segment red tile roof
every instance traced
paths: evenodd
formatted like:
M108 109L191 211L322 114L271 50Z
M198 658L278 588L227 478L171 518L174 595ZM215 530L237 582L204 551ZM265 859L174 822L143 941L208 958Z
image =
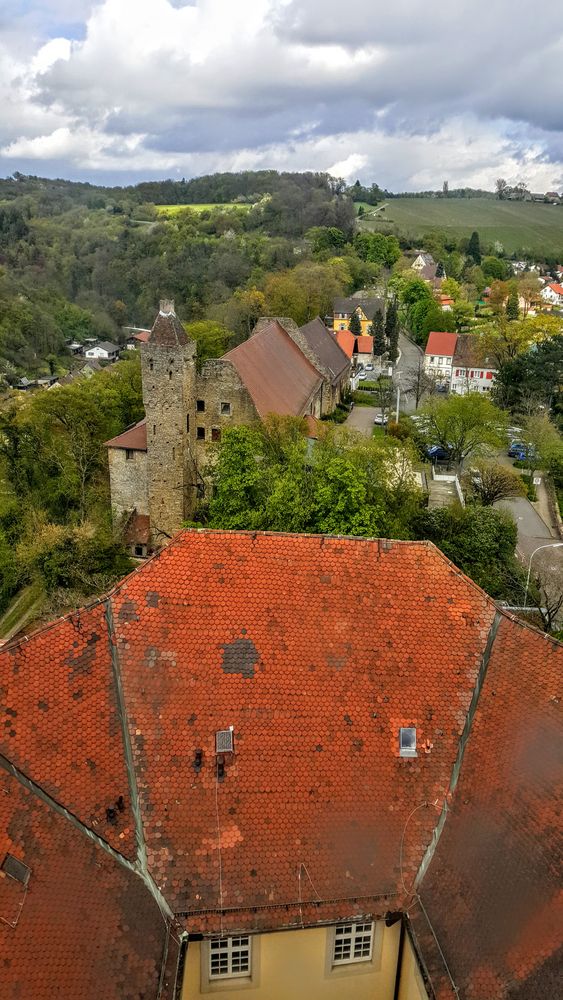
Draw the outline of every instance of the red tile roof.
M264 417L269 413L300 416L305 412L312 398L322 381L320 374L306 358L279 322L273 320L263 326L246 341L224 355L224 359L233 364L249 393L260 417Z
M373 337L368 335L365 335L356 337L356 344L358 353L373 354Z
M0 997L4 1000L53 1000L56 996L63 1000L157 1000L161 962L165 950L166 926L162 914L140 878L91 841L59 812L52 808L3 770L0 776L0 864L8 852L32 869L27 888L0 871ZM76 719L74 734L81 729Z
M3 723L0 733L0 753L117 850L131 858L135 852L134 820L131 813L129 787L116 694L114 688L108 629L103 604L84 609L19 643L6 645L0 652L0 711Z
M141 343L147 343L149 339L151 331L147 330L148 331L142 331L132 334L130 339L133 339Z
M27 950L0 932L0 965L14 995L50 1000L55 984L61 996L114 1000L140 995L143 975L147 1000L156 1000L154 967L156 942L149 901L130 897L122 856L135 857L130 800L139 806L138 834L150 875L190 932L288 927L408 908L440 1000L449 990L421 909L418 914L411 888L430 845L438 842L418 891L465 1000L536 1000L556 993L549 979L554 947L552 907L555 891L555 661L561 659L561 646L499 614L492 602L429 543L233 532L186 531L115 589L107 600L1 651L1 706L5 719L0 752L18 769L17 800L0 798L0 807L16 809L0 826L0 845L41 873L21 910ZM61 885L92 901L93 912L80 921L74 899L57 932ZM38 924L38 948L49 952L39 993L30 985L38 963L28 961L34 923ZM224 757L224 779L218 780L215 733L233 726L235 753ZM401 726L416 726L418 757L401 758L397 738ZM67 988L69 942L85 985L79 993ZM0 878L0 905L12 914L13 887ZM51 841L60 820L71 827L68 838ZM115 984L105 987L108 967L116 971ZM140 959L138 942L146 931L148 944ZM97 848L82 830L103 838ZM198 748L203 754L200 770L193 765ZM44 792L52 798L49 806L37 801ZM447 801L441 837L438 818ZM34 816L46 809L45 824Z
M456 333L446 332L430 332L429 334L425 352L426 355L434 355L450 357L454 356L458 336Z
M409 812L421 801L442 801L494 610L489 601L431 546L423 543L385 543L336 538L217 532L189 532L179 536L162 554L125 582L112 599L118 654L139 783L150 870L174 909L190 912L189 926L219 929L219 900L214 733L233 724L237 751L217 789L222 850L222 895L227 927L243 920L272 926L299 923L297 870L303 861L322 899L368 897L384 910L402 889L398 862L401 836ZM437 820L436 811L430 807L418 814L404 843L403 875L412 880ZM430 750L413 761L398 757L398 728L416 724L421 747L427 740ZM203 748L204 767L188 781L197 747ZM281 910L243 916L241 911L272 904ZM372 900L387 893L385 904Z
M105 442L106 447L108 447L131 450L147 451L147 440L146 419L143 419L133 426L121 434Z
M353 355L356 338L350 330L338 330L335 335L338 345L344 352L348 358L352 358Z
M563 287L561 284L554 282L547 284L547 287L553 290L556 294L561 295L563 296Z
M558 643L515 622L501 618L463 760L459 781L438 846L420 890L423 905L443 950L450 972L464 1000L490 1000L504 996L520 1000L543 1000L560 994L562 922L560 817L561 787L556 787L561 774L561 719L560 692L562 648ZM448 975L438 960L429 970L439 997L451 995ZM427 957L431 952L428 939L433 937L425 915L420 910L414 923Z

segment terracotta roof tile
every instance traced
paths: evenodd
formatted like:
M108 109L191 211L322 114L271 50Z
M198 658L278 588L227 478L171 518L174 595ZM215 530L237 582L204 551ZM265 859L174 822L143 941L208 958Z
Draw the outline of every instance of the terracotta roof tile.
M121 729L113 680L110 650L104 605L100 604L89 610L84 609L27 639L4 647L0 653L0 752L22 772L122 854L132 857L135 853L135 837Z
M109 447L130 450L147 451L147 440L146 419L143 419L119 435L105 442L105 446Z
M274 320L263 326L246 341L224 355L224 359L231 362L237 370L251 397L261 418L270 413L301 416L321 382L320 374L307 359L280 323Z
M434 331L429 333L428 339L425 351L425 355L432 355L453 356L455 352L458 334L449 332L438 332Z
M218 838L221 844L223 906L236 910L227 923L243 919L238 910L283 903L279 913L266 913L270 926L297 923L298 868L304 862L322 899L402 893L399 853L402 830L413 806L445 796L451 768L494 610L488 600L430 545L319 537L215 532L181 534L161 555L128 579L112 598L119 656L139 784L149 867L174 909L191 912L190 925L219 926ZM412 818L404 844L403 877L411 883L437 820L436 810L430 807ZM236 754L226 762L226 779L216 785L215 731L234 725ZM410 761L399 756L399 727L416 725L421 753ZM203 749L203 769L194 772L195 750ZM310 885L302 886L303 900L312 898Z
M53 1000L54 996L66 1000L140 1000L156 1000L166 933L165 921L141 879L118 862L6 772L0 770L0 864L9 852L32 870L26 887L0 871L0 997L4 1000Z
M348 358L352 358L356 339L353 333L348 330L338 330L335 335L338 345Z
M563 937L560 822L561 782L561 723L560 688L563 647L514 621L501 619L463 761L459 781L434 858L419 892L460 994L465 1000L489 1000L493 997L520 997L524 1000L543 1000L560 992L555 983L557 955ZM423 913L415 918L415 928L426 947L430 935ZM434 983L448 985L445 971L434 968Z

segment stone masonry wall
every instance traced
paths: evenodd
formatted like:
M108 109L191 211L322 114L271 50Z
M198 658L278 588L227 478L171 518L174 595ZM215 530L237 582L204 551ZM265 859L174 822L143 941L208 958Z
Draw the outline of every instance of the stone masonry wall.
M204 363L201 373L196 376L196 396L193 408L193 420L196 439L196 454L198 466L203 465L207 460L208 445L219 439L222 431L227 427L256 422L259 418L255 406L235 367L231 362L221 359L211 359Z
M131 458L127 459L127 450L120 448L110 448L108 450L109 475L110 474L112 508L115 520L119 521L123 514L128 514L135 510L140 514L149 515L148 481L147 474L147 456L146 452L134 450Z

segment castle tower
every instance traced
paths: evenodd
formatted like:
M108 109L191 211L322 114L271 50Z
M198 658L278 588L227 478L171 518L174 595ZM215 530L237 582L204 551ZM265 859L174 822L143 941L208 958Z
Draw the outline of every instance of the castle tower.
M147 342L141 346L142 381L147 430L147 466L149 510L151 530L151 541L154 546L161 546L181 528L183 521L192 516L196 498L196 474L194 458L194 420L190 419L195 397L196 359L196 343L190 340L175 313L173 301L161 300L159 311Z

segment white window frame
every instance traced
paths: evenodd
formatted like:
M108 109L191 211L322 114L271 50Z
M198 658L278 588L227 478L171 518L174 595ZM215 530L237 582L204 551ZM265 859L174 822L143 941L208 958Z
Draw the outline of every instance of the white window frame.
M371 962L373 954L375 925L373 921L359 921L335 925L334 932L332 958L332 968ZM337 945L345 941L349 943L350 953L348 957L336 957ZM363 946L369 929L369 954L363 953ZM357 946L362 953L354 954Z
M228 937L211 939L209 943L208 958L208 978L210 983L235 979L250 979L252 972L252 939L250 935L234 935ZM213 972L213 960L214 954L219 954L219 961L223 955L227 955L227 972ZM232 971L233 956L239 956L245 952L247 956L247 966L244 970ZM235 944L235 942L245 942L245 944Z
M211 965L212 943L218 938L212 937L203 939L200 944L200 992L205 995L216 993L223 995L244 990L254 990L260 987L260 935L254 934L232 934L222 940L231 942L231 953L232 951L232 939L248 938L250 950L248 971L230 975L224 974L211 976Z
M415 725L400 727L399 732L399 752L401 757L412 758L418 756L417 751L417 730ZM403 732L414 732L414 746L403 745Z

